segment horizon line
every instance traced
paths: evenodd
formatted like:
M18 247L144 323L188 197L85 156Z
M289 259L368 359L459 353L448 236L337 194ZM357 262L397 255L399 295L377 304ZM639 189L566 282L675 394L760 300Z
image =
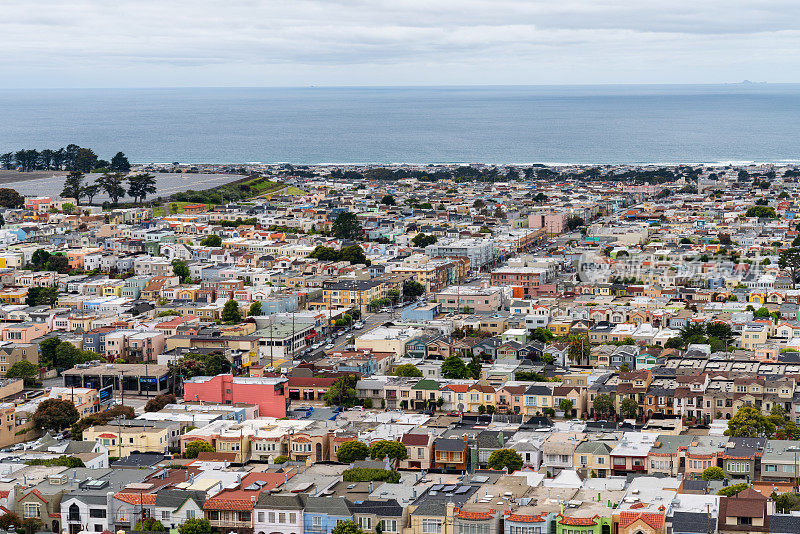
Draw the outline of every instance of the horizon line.
M64 86L60 87L28 86L0 87L0 91L41 90L107 90L114 89L137 90L160 89L335 89L339 89L422 88L496 88L517 87L521 88L530 87L544 88L575 87L715 87L719 86L742 87L777 86L785 86L800 85L800 81L794 82L776 82L743 80L736 82L718 82L652 83L571 83L527 84L386 84L364 85L320 84L284 85L180 85L146 86Z

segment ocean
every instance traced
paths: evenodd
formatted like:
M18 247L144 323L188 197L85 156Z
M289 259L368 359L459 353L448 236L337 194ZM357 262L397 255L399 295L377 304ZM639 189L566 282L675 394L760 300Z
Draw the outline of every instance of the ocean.
M646 163L800 162L800 85L734 84L693 86L533 86L308 88L58 89L0 90L0 153L25 148L56 148L72 143L91 148L104 160L121 150L135 163L192 162L196 163L289 162L298 164L329 163Z

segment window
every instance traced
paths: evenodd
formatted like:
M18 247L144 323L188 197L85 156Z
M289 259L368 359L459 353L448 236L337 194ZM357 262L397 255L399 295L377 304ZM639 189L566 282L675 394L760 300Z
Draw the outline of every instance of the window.
M24 518L28 518L39 517L39 505L34 503L25 503L23 512Z
M321 528L322 526L322 517L320 516L313 516L312 519L312 527L317 528ZM274 518L274 513L269 514L275 519Z
M169 519L170 517L170 511L168 510L162 510L161 513L161 519Z
M286 522L286 514L282 512L280 513L279 514L279 523L283 523L282 524Z
M271 523L275 523L275 512L269 512L268 517L269 517L268 522ZM318 519L316 516L314 519Z
M296 522L296 513L290 513L289 516L289 521L291 524L295 524Z
M189 519L194 519L196 518L195 511L196 510L190 509L186 511L186 518ZM263 516L262 519L263 521Z
M442 530L442 521L439 519L423 519L422 524L422 532L425 534L441 534Z
M358 523L359 527L363 530L371 530L372 528L371 517L359 517L358 519Z

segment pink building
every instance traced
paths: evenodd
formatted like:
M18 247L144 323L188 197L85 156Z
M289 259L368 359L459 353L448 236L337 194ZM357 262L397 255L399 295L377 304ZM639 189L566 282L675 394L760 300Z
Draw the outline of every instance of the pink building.
M544 293L550 291L550 284L546 285L548 272L545 268L531 267L516 267L506 266L494 270L491 274L491 282L493 286L509 286L522 288L522 294L521 298L527 298L538 295L540 292Z
M563 232L566 226L567 214L563 212L548 212L540 211L529 214L528 219L528 224L529 228L536 229L542 228L549 234L558 234Z
M230 404L241 403L258 405L259 410L258 416L282 418L286 416L288 400L287 392L287 379L280 377L233 377L230 373L211 377L207 376L198 376L184 382L184 402L200 401Z

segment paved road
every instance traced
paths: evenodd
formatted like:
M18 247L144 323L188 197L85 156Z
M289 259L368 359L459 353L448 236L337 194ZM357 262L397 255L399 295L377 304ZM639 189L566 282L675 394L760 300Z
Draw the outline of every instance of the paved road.
M334 343L334 348L327 350L328 352L335 351L340 351L345 349L348 341L351 337L355 337L370 332L384 323L391 320L391 313L379 313L365 316L364 321L364 328L360 330L353 330L337 337Z

